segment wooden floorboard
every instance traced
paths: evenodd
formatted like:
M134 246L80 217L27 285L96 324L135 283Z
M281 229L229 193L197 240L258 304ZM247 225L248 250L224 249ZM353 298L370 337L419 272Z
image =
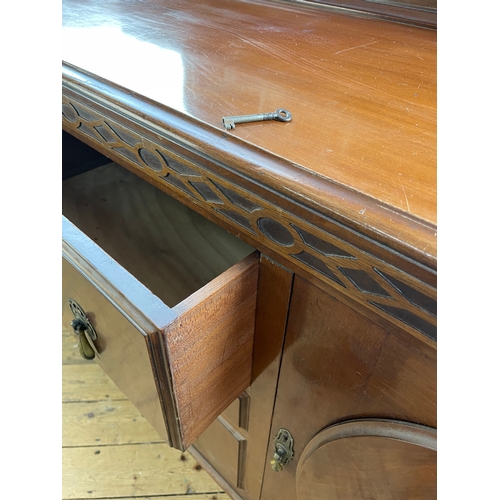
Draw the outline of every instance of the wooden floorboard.
M75 447L63 449L64 482L63 491L63 498L100 498L160 495L166 492L174 494L186 494L198 492L213 493L221 490L205 472L196 470L197 462L189 455L185 454L182 461L180 453L163 443L152 444L96 446L90 447Z
M96 363L92 362L90 364L62 365L62 372L63 377L62 384L62 399L63 403L80 402L123 400L127 399L114 383L108 377Z
M78 402L63 405L63 417L62 436L66 447L83 446L129 444L161 442L159 436L149 423L139 414L137 410L128 400L116 401Z
M175 450L166 445L151 426L116 386L93 361L86 361L79 356L76 339L71 332L63 329L62 354L62 440L63 444L62 457L63 465L62 478L63 500L77 499L196 500L231 500L199 465L189 453Z
M186 495L188 494L176 495L145 496L125 497L126 500L131 498L135 500L232 500L226 494L208 493L198 493L192 494ZM115 497L111 500L121 500L121 497ZM75 500L87 500L85 499L72 499ZM108 500L107 498L102 500Z

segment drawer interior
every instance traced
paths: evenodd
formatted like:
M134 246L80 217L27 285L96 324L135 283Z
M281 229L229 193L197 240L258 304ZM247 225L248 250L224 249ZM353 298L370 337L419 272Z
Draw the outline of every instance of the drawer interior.
M114 162L102 166L63 181L62 186L62 211L66 217L168 306L173 307L254 251L250 246Z

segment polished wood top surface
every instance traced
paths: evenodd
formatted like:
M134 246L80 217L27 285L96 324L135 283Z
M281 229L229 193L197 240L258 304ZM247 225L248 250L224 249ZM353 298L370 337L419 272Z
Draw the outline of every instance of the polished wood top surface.
M219 131L221 137L233 136L239 143L287 160L292 167L275 187L314 206L337 212L336 204L348 203L349 193L366 195L366 208L358 202L348 215L360 226L370 226L374 233L389 232L391 238L409 239L399 221L410 220L414 233L420 226L426 237L417 235L410 244L433 261L436 257L436 31L289 3L228 0L208 0L201 3L182 0L157 1L63 0L63 60ZM280 107L288 109L294 116L290 123L266 122L237 125L235 130L226 131L222 124L222 116L268 112ZM316 196L301 179L304 172L346 190L336 200L324 190ZM257 174L264 183L273 172L263 164Z

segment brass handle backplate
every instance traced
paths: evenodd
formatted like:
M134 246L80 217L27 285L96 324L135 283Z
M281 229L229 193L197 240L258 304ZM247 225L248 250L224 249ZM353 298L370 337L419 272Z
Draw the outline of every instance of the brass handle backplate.
M271 460L271 465L273 469L277 472L281 472L283 470L283 466L289 463L292 459L294 455L293 448L293 438L289 431L285 429L280 429L277 434L274 441L275 451L273 455L273 460Z
M93 341L97 339L97 334L89 319L79 304L72 299L69 299L69 306L73 314L74 318L71 322L71 326L74 332L79 338L79 351L83 358L87 360L91 360L95 358L96 348Z

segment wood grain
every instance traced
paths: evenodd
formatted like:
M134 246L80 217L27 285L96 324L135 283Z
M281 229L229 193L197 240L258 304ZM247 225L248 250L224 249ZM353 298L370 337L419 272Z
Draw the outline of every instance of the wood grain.
M250 385L259 263L259 254L254 252L175 308L178 318L164 330L164 338L168 351L173 387L177 402L177 410L181 425L181 435L184 446L189 446L210 424L224 410Z
M67 448L63 449L63 498L98 498L160 495L167 491L175 494L198 493L216 493L220 491L209 477L196 471L196 462L190 455L185 455L186 460L181 460L180 453L164 443L142 445L124 445L116 446ZM118 468L113 464L120 464Z
M106 491L115 497L115 484L118 478L127 474L123 470L130 472L131 463L121 461L120 446L133 443L137 450L142 449L137 455L144 458L140 463L144 468L135 472L142 472L141 480L147 479L149 491L154 489L162 494L153 498L180 500L186 498L202 500L229 500L228 496L222 492L219 486L211 480L208 474L202 470L189 454L165 448L166 452L160 461L158 455L150 452L152 442L158 443L158 435L139 412L124 396L112 382L93 361L83 363L68 361L72 359L71 352L77 348L67 343L63 343L62 355L63 365L62 443L63 447L63 499L76 498L86 499L99 497L98 491ZM104 459L100 466L108 474L100 476L96 489L95 459L99 456ZM145 492L136 487L128 499L147 500ZM193 494L193 483L202 487L206 493ZM101 455L108 445L113 445L114 453ZM186 486L184 494L177 494L180 482ZM75 458L84 461L76 468L72 462ZM162 475L168 470L170 480L165 482ZM149 475L144 471L152 471ZM184 466L178 467L181 462Z
M254 342L254 354L252 372L252 384L248 392L251 400L248 433L249 437L248 441L247 488L251 499L260 499L264 472L267 465L266 460L266 452L269 442L280 369L282 352L289 311L290 298L294 275L287 269L265 256L261 256L256 323Z
M224 226L224 220L218 219L214 214L238 225L238 236L271 256L276 252L288 260L287 265L293 270L311 279L317 278L410 332L424 334L436 341L436 308L427 306L436 302L435 274L395 256L394 252L381 253L372 245L367 248L367 242L359 239L353 240L353 234L343 234L340 227L335 228L336 235L322 231L289 213L280 209L277 214L275 203L284 200L268 200L254 196L240 185L242 178L237 180L238 185L228 183L225 179L206 170L199 164L199 158L188 161L185 152L177 154L148 141L128 128L126 132L129 142L141 142L143 147L137 151L119 138L126 131L102 116L91 123L95 131L105 129L113 132L112 142L108 144L114 150L127 150L127 158L118 158L127 168L196 210L206 217ZM146 150L157 159L155 169L148 168L147 164L143 165L140 152ZM351 280L353 273L361 274L371 285L366 288ZM74 103L75 109L82 114L82 105ZM400 286L409 288L401 292Z
M241 416L240 397L236 398L226 409L223 413L224 418L231 423L234 427L238 427L240 420ZM245 394L247 393L242 393ZM248 400L248 396L247 397Z
M70 325L73 316L67 304L70 298L76 301L88 315L98 335L95 345L97 349L95 361L98 365L116 384L122 392L141 412L160 435L163 440L168 442L168 436L156 384L156 374L153 370L150 359L150 347L147 338L147 334L118 309L115 302L102 293L102 289L97 288L82 273L82 268L78 269L63 258L63 324Z
M99 336L95 342L97 362L144 415L165 440L180 449L186 449L201 433L250 383L250 377L258 269L258 254L252 255L228 269L236 261L249 253L250 247L173 200L169 199L153 187L117 165L108 165L65 181L65 211L112 255L114 260L73 224L64 221L63 300L64 324L69 325L72 319L67 303L70 298L77 301L89 317ZM146 287L153 290L160 298L178 304L172 310ZM105 208L95 207L100 199Z
M375 2L368 0L305 0L306 3L315 4L319 4L333 8L340 7L343 9L351 9L359 15L370 15L382 19L402 22L419 26L427 27L435 29L437 24L437 0L406 0L401 2L392 0L382 0Z
M147 335L125 316L68 262L63 259L63 306L70 297L77 301L88 314L98 334L96 361L144 415L163 439L182 449L186 449L203 431L250 383L258 268L258 255L252 254L178 306L178 319L165 328L164 345L157 344L161 340L152 329ZM72 317L68 307L64 307L63 324L70 324ZM169 387L162 370L168 370L174 385Z
M106 401L84 402L71 402L63 405L62 420L62 438L65 447L147 443L161 442L159 435L133 405L121 395L121 400L114 400L110 398Z
M151 497L150 496L146 497L140 496L132 497L136 500L199 500L231 500L231 497L224 493L209 493L208 494L202 493L201 494L195 493L189 493L185 495L163 495ZM189 497L186 496L189 495Z
M83 364L66 364L62 366L62 398L63 402L86 401L84 402L119 400L124 400L125 397L112 380L103 371L100 367L93 362Z
M202 435L196 440L195 447L196 449L231 486L234 489L238 488L239 465L240 445L243 440L238 440L232 432L217 418Z
M295 460L278 475L265 466L273 453L270 445L265 458L261 444L270 442L279 427L288 427L296 439L297 457L323 428L350 418L379 418L408 420L432 427L436 426L436 352L430 341L411 336L425 320L435 336L436 317L434 307L437 262L436 173L436 31L287 2L209 0L200 5L181 0L147 3L128 2L63 0L63 128L148 180L214 221L255 244L258 249L296 273L288 323L287 279L277 279L278 299L269 301L280 318L260 322L273 327L268 358L262 342L248 393L251 402L248 435L249 464L255 467L248 483L252 497L297 499ZM243 125L228 133L221 126L223 115L270 111L280 105L291 110L294 119L286 124L270 122ZM156 381L162 394L174 383L169 368L170 352L158 348L167 340L184 348L186 338L151 335L153 363L164 368ZM354 246L354 269L337 262L331 243L343 251ZM191 400L191 384L178 379L174 384L185 389L181 406ZM168 156L164 172L162 155L168 149L187 161L177 164ZM286 344L280 372L279 352L286 324ZM372 321L358 312L365 307L383 321ZM177 418L177 406L170 414L166 403L162 408L172 422ZM322 292L301 278L322 281ZM207 368L200 347L193 359ZM350 301L364 305L355 311L344 304ZM191 361L189 352L181 361L186 367ZM239 209L231 213L227 199ZM305 474L313 478L315 466ZM251 412L263 409L260 418ZM387 277L395 277L396 288Z
M275 408L271 436L275 436L280 428L286 428L293 435L296 458L300 456L310 440L323 429L333 424L351 419L373 418L396 419L436 428L437 424L436 399L437 395L436 350L402 331L388 331L299 277L295 277ZM295 485L297 461L293 459L278 475L268 466L265 471L263 492L271 498L279 493L291 500L298 499ZM271 443L268 449L267 462L272 459L273 448Z
M325 429L311 440L300 457L297 467L297 499L304 500L312 498L316 500L371 498L375 495L380 500L399 498L429 500L437 497L437 473L436 430L430 428L392 420L373 420L348 421Z
M182 0L145 6L138 15L133 3L116 6L96 1L84 4L68 0L63 5L64 61L98 76L98 83L65 65L64 82L82 95L96 93L95 99L151 130L158 136L166 135L271 188L291 199L306 218L310 210L350 226L386 245L398 247L405 255L436 263L436 35L434 31L282 3L212 0L200 8ZM281 105L293 111L293 121L283 124L270 122L242 126L229 133L222 129L221 116L277 109ZM161 72L153 79L146 76L148 72L124 70L133 53L144 67L150 66ZM127 26L126 31L107 29L110 25ZM110 62L107 55L110 50L121 57ZM76 112L70 111L70 119L78 123ZM88 43L95 44L95 50L89 50ZM157 65L159 56L165 63Z
M279 366L289 302L290 292L293 275L287 270L261 254L260 262L257 301L256 323L254 340L252 384L222 415L193 445L197 453L211 464L215 474L222 476L226 484L225 488L234 498L260 499L262 480L262 472L265 466L265 458L271 424L278 377ZM228 442L228 446L221 443Z
M254 250L230 234L116 164L110 163L91 171L64 181L63 185L62 208L64 215L122 266L171 308L196 291Z
M223 489L233 500L247 500L247 497L241 497L231 485L216 471L211 463L206 460L202 454L198 452L194 446L191 446L189 451L198 462L203 465L204 468L208 473Z

